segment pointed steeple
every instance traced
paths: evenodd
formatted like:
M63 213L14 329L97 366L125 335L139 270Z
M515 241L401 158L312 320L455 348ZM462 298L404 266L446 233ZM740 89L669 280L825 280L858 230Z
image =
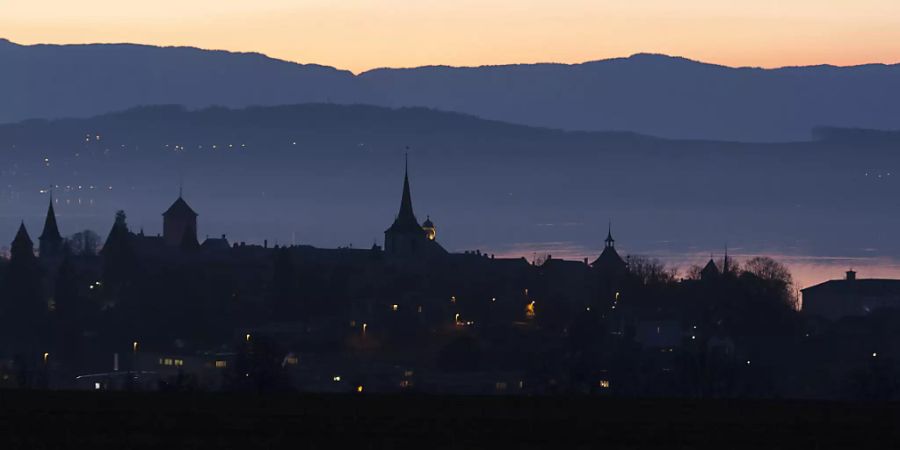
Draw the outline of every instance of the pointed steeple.
M727 244L725 245L724 258L722 274L729 274L729 265L728 248Z
M400 209L393 223L389 229L389 231L409 233L420 233L424 236L424 231L420 226L414 214L412 205L410 184L408 174L408 157L405 165L404 178Z
M412 205L410 188L408 174L408 154L405 154L405 160L404 181L400 209L398 215L398 219L402 218L407 219L411 217L415 220Z
M63 252L64 242L62 237L59 231L54 209L52 191L51 192L50 201L42 232L38 239L39 241L39 256L43 259L61 256Z
M615 242L611 234L611 220L608 225L608 234L606 240L605 238L606 248L610 248L614 247L614 242Z
M28 233L23 221L20 226L10 247L11 255L12 259L18 259L23 257L28 258L32 258L34 254L33 242Z
M53 198L51 193L50 201L42 232L38 239L42 242L46 240L61 240L61 236L58 227L53 204Z
M13 241L12 242L12 246L15 246L17 244L24 244L33 245L33 242L30 237L24 224L24 221L21 221L17 232Z

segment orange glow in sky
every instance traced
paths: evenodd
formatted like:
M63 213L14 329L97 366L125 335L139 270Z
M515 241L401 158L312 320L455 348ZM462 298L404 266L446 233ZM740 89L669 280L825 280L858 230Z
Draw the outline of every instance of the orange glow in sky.
M525 0L252 0L126 0L0 0L0 36L22 44L61 43L129 42L159 45L184 45L236 51L255 51L286 60L324 64L358 72L375 67L407 67L433 64L474 65L540 62L573 63L645 52L662 53L733 66L777 66L827 63L845 65L873 62L900 63L900 0Z

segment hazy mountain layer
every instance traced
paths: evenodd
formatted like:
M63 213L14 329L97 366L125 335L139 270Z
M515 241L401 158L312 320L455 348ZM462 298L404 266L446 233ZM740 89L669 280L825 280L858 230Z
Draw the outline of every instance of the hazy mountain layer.
M812 127L824 126L900 129L900 65L870 65L854 67L819 66L770 70L726 67L657 55L641 55L574 65L542 64L467 68L433 67L375 70L359 75L323 66L294 64L257 55L183 48L167 48L133 45L20 46L0 39L0 123L32 118L83 117L141 105L173 103L197 107L216 105L235 107L321 102L345 104L358 103L388 106L423 106L509 122L571 130L621 130L666 137L750 141L806 140Z

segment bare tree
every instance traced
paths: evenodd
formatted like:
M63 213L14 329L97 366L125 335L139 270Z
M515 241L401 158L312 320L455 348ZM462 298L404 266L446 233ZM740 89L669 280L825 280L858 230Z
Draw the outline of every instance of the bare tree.
M651 259L639 256L629 256L628 263L628 269L630 274L640 283L644 285L663 284L674 282L677 276L677 268L669 268L663 263L657 259Z
M794 284L792 276L788 268L779 262L769 257L761 256L757 256L747 261L744 265L743 272L754 276L762 280L780 291L780 294L786 303L793 309L798 309L799 304L793 288Z

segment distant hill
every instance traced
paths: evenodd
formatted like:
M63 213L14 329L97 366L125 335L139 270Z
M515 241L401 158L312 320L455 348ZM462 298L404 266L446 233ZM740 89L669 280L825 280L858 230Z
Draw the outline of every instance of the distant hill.
M539 64L457 68L437 66L408 69L378 69L358 75L328 67L290 63L255 54L122 44L108 45L22 46L0 39L0 123L32 118L84 117L141 105L180 104L191 107L273 105L313 102L346 104L357 103L394 107L417 106L453 111L514 123L571 130L621 130L664 137L748 141L808 140L812 128L822 126L882 129L900 129L900 65L870 65L851 67L817 66L779 69L731 68L660 55L641 54L630 57L571 65Z
M170 48L125 44L56 46L52 45L19 46L4 39L0 42L0 123L32 118L84 117L143 105L180 104L192 107L219 105L235 107L312 102L351 102L363 98L352 73L318 65L304 65L273 59L260 54L202 50L193 48Z

